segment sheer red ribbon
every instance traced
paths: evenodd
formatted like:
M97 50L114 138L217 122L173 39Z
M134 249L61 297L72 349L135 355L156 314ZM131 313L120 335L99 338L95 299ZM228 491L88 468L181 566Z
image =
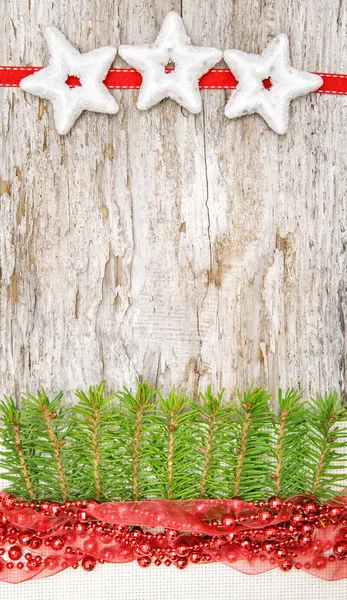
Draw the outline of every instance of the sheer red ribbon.
M141 74L135 70L130 68L115 68L109 70L104 82L109 89L136 89L141 86L142 78ZM201 77L199 84L201 89L235 89L238 82L228 68L216 68L211 70ZM18 87L22 79L41 69L43 67L0 66L0 87ZM329 94L347 94L347 74L316 73L322 77L323 81L323 85L317 91L318 93ZM80 85L78 78L72 76L68 78L67 82L70 87L74 87Z
M75 568L80 564L87 570L92 570L97 562L122 563L137 560L141 567L168 562L182 569L189 563L221 562L246 574L257 574L279 567L284 571L295 566L327 581L347 578L347 503L341 498L323 507L307 496L295 497L282 504L277 511L271 512L256 505L236 499L218 500L113 502L100 504L93 501L86 503L41 503L40 507L32 508L23 502L14 504L12 496L3 495L0 516L0 581L16 583L31 579L50 576L71 566ZM266 522L262 523L263 511L267 513Z

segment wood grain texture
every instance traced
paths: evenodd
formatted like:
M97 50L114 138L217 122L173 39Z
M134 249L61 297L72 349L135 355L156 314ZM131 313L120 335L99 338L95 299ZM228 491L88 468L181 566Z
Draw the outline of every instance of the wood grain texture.
M203 91L203 112L195 117L168 100L144 114L135 108L137 91L114 92L122 107L116 116L84 114L67 137L59 137L54 130L51 106L18 90L1 89L0 94L1 129L0 200L0 390L13 393L42 386L48 391L83 386L106 378L111 388L132 383L137 375L165 388L183 383L194 394L209 382L230 391L253 382L270 386L299 386L309 391L333 389L346 392L346 161L346 98L339 96L308 96L292 103L290 133L278 138L257 115L230 121L222 114L227 95L224 91ZM94 1L2 0L0 7L1 30L0 63L42 65L48 59L42 30L48 25L57 25L82 52L107 44L151 42L155 37L165 14L172 8L182 14L193 43L260 52L272 36L282 31L290 35L293 65L309 70L343 72L347 66L343 62L346 7L344 0L217 0L115 0Z

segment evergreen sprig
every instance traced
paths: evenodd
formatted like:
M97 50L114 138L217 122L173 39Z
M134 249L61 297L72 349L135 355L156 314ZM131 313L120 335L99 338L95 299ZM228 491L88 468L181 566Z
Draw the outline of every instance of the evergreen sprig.
M43 390L39 390L36 396L29 394L23 396L23 407L21 411L21 417L22 447L36 498L50 498L54 500L67 500L69 493L67 485L67 466L65 458L64 447L69 430L69 409L62 404L62 392L50 400Z
M273 426L274 416L269 409L270 394L262 388L250 388L249 390L238 394L239 407L235 409L236 425L237 429L236 462L235 478L231 490L232 496L239 496L246 500L258 500L269 496L273 491L273 460L274 430Z
M66 456L68 461L69 471L68 477L70 489L74 496L79 494L83 497L93 497L99 501L109 499L112 495L115 472L117 468L113 445L113 415L112 402L114 395L105 396L104 391L105 386L103 382L98 386L90 387L87 394L81 390L76 391L76 395L79 401L75 406L71 419L72 425L69 435L69 443L66 450Z
M198 401L191 400L182 390L173 389L165 396L145 382L137 382L134 393L126 388L114 394L107 394L103 383L86 391L76 391L77 403L69 408L63 404L61 393L50 400L42 389L36 395L24 394L20 408L11 397L0 402L0 432L2 477L10 481L8 491L26 499L40 499L62 500L80 498L95 498L101 501L118 501L152 499L226 498L234 496L256 501L276 494L283 498L302 493L313 494L321 501L330 499L341 492L346 483L347 455L347 408L335 392L305 401L300 393L293 389L278 393L278 412L271 409L271 395L262 388L251 388L237 395L231 402L225 402L223 392L214 394L210 386Z
M235 404L222 404L224 389L215 396L210 385L205 394L201 393L201 403L194 403L196 428L199 432L199 447L194 460L198 475L194 488L194 497L207 498L211 497L226 498L231 495L231 482L235 480L236 464L236 452L237 448L236 435L237 429L234 417Z
M315 398L311 398L307 419L308 427L308 442L306 446L307 458L307 477L313 494L321 498L330 498L340 491L342 483L346 480L346 464L347 427L341 425L347 422L347 406L342 404L340 399L336 393L327 393L323 396L319 395Z
M308 416L305 404L302 400L302 394L292 389L288 389L284 395L280 389L278 395L279 416L276 419L276 443L275 450L276 464L274 476L275 488L275 493L281 497L288 497L303 493L307 489L306 470L304 467L307 461L307 453ZM298 465L302 465L302 468L298 470Z

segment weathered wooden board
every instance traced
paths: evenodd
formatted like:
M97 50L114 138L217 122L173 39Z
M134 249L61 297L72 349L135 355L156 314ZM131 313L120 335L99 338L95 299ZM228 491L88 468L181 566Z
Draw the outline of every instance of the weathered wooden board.
M143 114L135 108L137 91L114 92L122 103L118 116L84 114L68 136L60 138L54 131L51 106L18 90L1 89L0 94L1 129L0 202L0 390L14 393L43 386L49 391L84 386L106 378L111 387L132 383L137 375L165 387L182 384L194 393L209 382L232 391L253 381L270 386L300 386L309 391L346 388L346 185L345 170L346 126L345 99L341 96L309 96L293 102L289 135L279 138L256 116L230 121L222 115L227 94L222 91L203 91L204 109L199 116L190 115L169 100ZM273 35L283 31L290 35L293 65L310 70L342 72L346 8L344 0L200 0L112 0L96 1L1 0L0 63L42 65L48 58L42 33L46 25L56 24L82 52L100 45L153 41L165 14L172 8L181 13L194 43L260 52Z

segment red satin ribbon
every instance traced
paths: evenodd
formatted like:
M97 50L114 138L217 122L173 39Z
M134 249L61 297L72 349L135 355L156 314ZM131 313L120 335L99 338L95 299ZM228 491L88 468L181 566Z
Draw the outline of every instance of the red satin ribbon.
M141 86L142 78L141 74L134 69L128 68L110 69L104 81L105 85L110 89L137 89ZM212 69L201 77L199 84L201 89L236 89L237 81L229 69L223 68L218 69ZM18 87L22 79L41 69L43 67L28 67L6 66L0 66L0 87ZM329 94L347 94L347 74L316 73L323 78L323 85L317 91L318 93ZM68 78L67 82L70 87L74 87L80 85L78 78L72 76Z

